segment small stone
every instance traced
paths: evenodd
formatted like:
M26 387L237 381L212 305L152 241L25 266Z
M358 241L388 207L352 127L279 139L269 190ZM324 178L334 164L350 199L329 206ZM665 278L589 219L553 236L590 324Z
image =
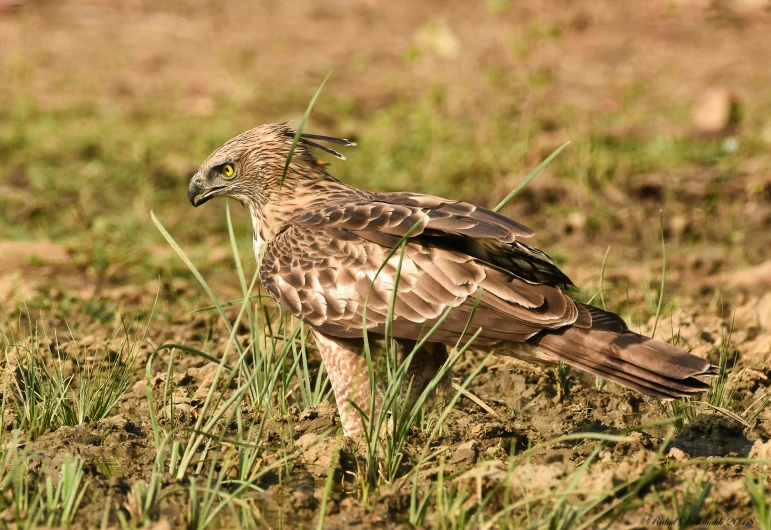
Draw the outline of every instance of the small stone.
M142 397L146 396L147 388L147 380L143 378L136 382L132 387L131 394L136 397Z
M771 332L771 293L766 293L760 300L757 307L758 321L761 328L767 332Z
M291 512L302 510L313 510L318 503L318 502L311 492L300 490L295 490L284 504L284 511Z
M766 460L771 460L771 440L764 443L759 440L754 443L751 449L749 455L750 458L754 458Z
M333 499L329 499L326 506L326 513L329 514L336 514L340 512L340 508L337 502Z
M295 441L295 446L302 450L306 450L315 443L319 439L319 435L312 433L303 434L299 439Z
M427 23L418 30L415 36L415 45L423 52L432 53L443 59L453 59L459 56L461 49L461 43L456 35L445 21L441 20L435 20Z
M467 464L472 464L476 463L479 448L477 442L472 440L459 445L452 457L450 464L458 464L462 463Z
M566 229L565 229L567 233L577 233L582 231L586 225L586 216L582 212L574 211L569 213L566 220Z
M740 145L738 138L734 136L730 136L723 140L722 145L723 150L727 153L735 153L738 149Z
M685 452L678 448L674 447L669 450L669 456L675 460L679 461L684 460L688 458L688 456Z
M189 399L181 396L173 396L174 402L166 406L163 410L163 418L169 419L173 417L177 419L187 418L191 418L193 414L193 408L189 401Z
M345 497L340 503L339 508L345 512L349 512L355 509L359 506L359 502L354 498L350 497Z
M171 526L167 519L162 519L152 524L148 527L148 530L171 530Z
M698 132L706 134L718 134L727 132L732 125L738 124L739 103L735 95L726 89L722 88L713 88L704 93L695 106L693 117L693 122L694 126Z

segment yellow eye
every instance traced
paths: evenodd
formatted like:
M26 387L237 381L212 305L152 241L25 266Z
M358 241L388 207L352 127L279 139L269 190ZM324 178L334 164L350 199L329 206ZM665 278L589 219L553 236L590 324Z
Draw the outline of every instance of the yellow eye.
M234 167L230 164L225 164L222 168L221 170L222 174L226 177L231 177L234 173Z

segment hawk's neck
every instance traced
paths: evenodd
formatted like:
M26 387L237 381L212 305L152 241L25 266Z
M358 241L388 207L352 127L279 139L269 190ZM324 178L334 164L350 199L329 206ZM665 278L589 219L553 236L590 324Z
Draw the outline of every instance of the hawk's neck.
M309 182L297 183L285 183L277 197L263 204L253 204L249 205L254 229L255 254L259 257L262 244L270 239L292 218L306 211L318 209L328 205L357 200L369 197L371 193L350 186L332 177L322 179L315 179Z

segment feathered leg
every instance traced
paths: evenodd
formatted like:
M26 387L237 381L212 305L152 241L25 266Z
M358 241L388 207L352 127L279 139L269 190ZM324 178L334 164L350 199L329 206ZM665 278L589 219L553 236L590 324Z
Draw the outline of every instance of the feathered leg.
M326 369L329 375L345 434L352 437L362 434L364 427L361 416L351 402L369 414L371 391L367 363L362 351L362 341L358 339L342 339L329 337L315 331L313 333ZM410 410L447 358L447 346L440 343L428 343L414 355L410 365L401 398L402 402L406 401L406 411ZM402 363L415 347L415 341L400 341L400 360Z
M354 401L363 411L368 411L371 392L370 391L368 369L366 359L362 353L362 341L355 339L333 339L315 331L313 334L331 382L342 424L346 435L352 437L359 435L363 430L363 423L359 413L350 401Z
M442 343L427 343L419 351L415 352L407 373L406 386L403 390L402 398L407 404L406 410L410 411L422 393L437 373L448 357L448 346ZM403 363L415 347L416 341L400 341L400 359ZM409 395L406 394L409 387Z

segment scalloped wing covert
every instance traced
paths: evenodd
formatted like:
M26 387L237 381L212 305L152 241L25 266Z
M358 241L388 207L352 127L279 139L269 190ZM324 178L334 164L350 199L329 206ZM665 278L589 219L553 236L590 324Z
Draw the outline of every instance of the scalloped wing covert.
M279 303L323 333L342 338L361 337L366 308L366 324L370 332L383 334L398 270L397 294L394 299L394 338L418 340L432 328L449 308L455 308L432 335L432 341L458 342L467 326L471 334L480 327L484 330L474 344L482 346L504 341L523 341L544 329L556 329L575 322L584 310L556 288L535 282L534 268L510 272L464 251L472 244L497 243L506 248L517 243L516 236L529 237L532 231L498 214L467 205L419 195L422 204L415 204L414 195L398 194L405 204L365 201L333 205L300 214L284 227L267 245L260 275L263 285ZM537 261L540 269L556 268L545 255L538 255L529 261ZM409 236L403 250L389 255L402 236ZM461 251L449 250L464 240L468 243Z

